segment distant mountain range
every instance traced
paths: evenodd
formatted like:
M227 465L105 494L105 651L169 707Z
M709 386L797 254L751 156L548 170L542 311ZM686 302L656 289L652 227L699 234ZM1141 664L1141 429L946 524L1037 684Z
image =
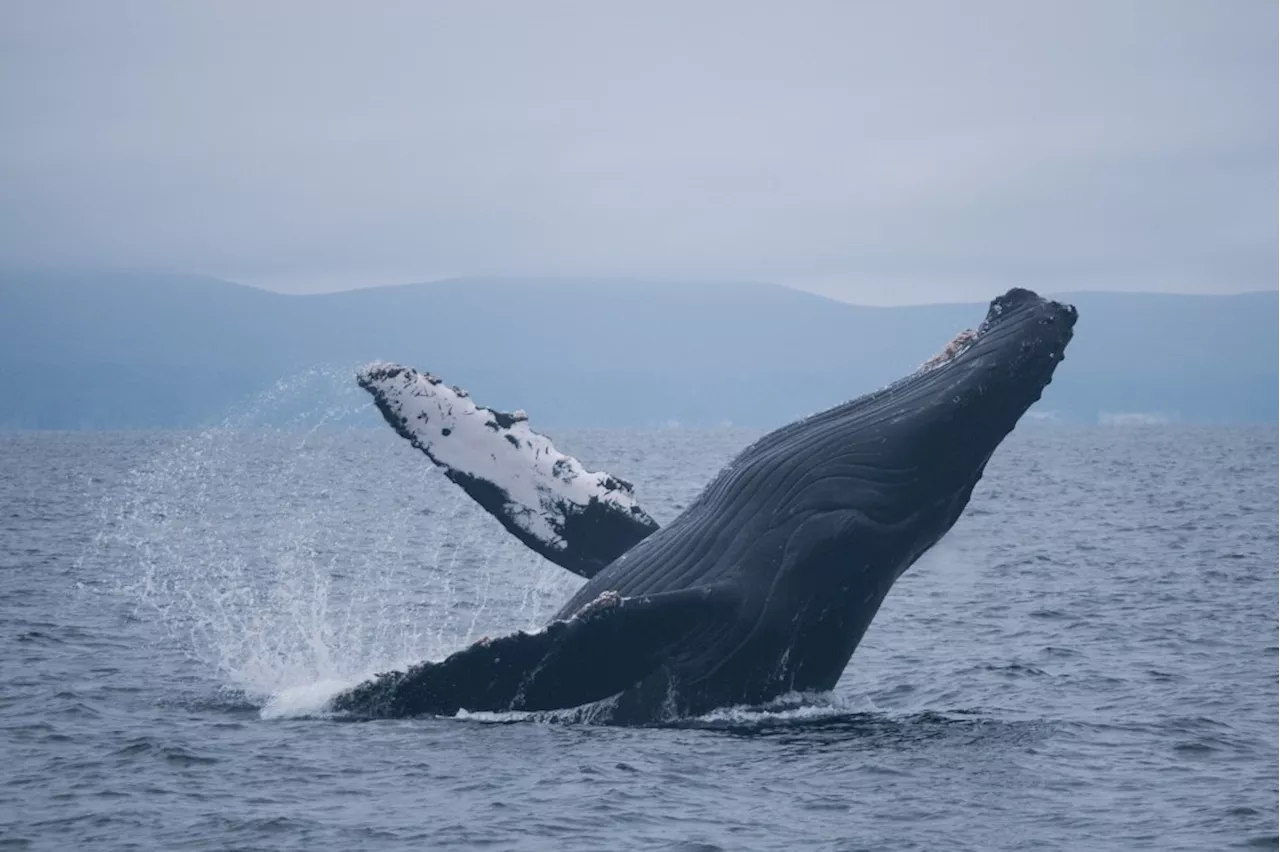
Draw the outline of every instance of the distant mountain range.
M204 277L98 273L0 272L0 428L182 428L218 422L246 398L299 371L326 364L346 370L373 359L400 361L438 373L490 406L528 409L536 426L652 426L676 421L686 425L774 425L876 388L918 366L962 329L978 325L985 313L985 304L865 308L770 284L620 281L464 279L309 296L282 295ZM1228 296L1107 293L1060 294L1082 311L1076 337L1037 413L1071 421L1123 423L1165 419L1193 422L1277 422L1277 292Z

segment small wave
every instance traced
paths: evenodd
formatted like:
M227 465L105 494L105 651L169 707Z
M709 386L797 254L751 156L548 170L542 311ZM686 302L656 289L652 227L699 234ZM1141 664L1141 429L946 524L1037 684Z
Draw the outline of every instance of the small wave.
M1181 674L1173 672L1168 672L1156 669L1147 669L1145 673L1153 680L1160 682L1176 682L1185 680L1185 676Z
M67 643L64 640L46 633L36 630L31 630L19 634L16 638L16 642L27 643L36 643L54 645L62 645Z
M1047 676L1048 672L1038 667L1024 663L1012 662L1004 664L985 663L970 667L964 670L965 673L991 673L1005 678L1030 677L1040 677Z
M209 765L218 763L219 759L210 755L200 754L183 747L165 744L149 737L138 737L130 740L113 752L112 756L129 760L140 757L158 757L169 763L182 766Z

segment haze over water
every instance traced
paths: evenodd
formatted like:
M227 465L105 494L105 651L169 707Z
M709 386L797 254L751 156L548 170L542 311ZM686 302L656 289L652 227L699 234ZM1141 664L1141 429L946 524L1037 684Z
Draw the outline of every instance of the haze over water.
M609 728L566 718L515 715L348 723L316 713L329 694L368 673L447 652L475 638L539 625L579 582L526 552L387 429L325 430L318 415L286 431L240 426L200 433L3 433L0 447L0 613L9 649L0 658L0 748L8 763L0 791L0 835L14 848L180 848L865 849L1137 849L1275 848L1277 811L1277 429L1022 425L998 452L961 523L896 586L832 696L796 696L772 708L731 709L664 728ZM645 507L667 522L754 433L745 430L557 431L558 443L590 464L633 479Z

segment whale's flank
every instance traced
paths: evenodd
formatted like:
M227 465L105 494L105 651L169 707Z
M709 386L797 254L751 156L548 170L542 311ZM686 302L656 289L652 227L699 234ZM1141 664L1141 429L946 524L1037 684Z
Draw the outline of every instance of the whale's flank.
M673 522L661 529L635 525L613 542L619 555L593 575L544 630L478 643L443 660L384 675L339 696L334 706L357 715L379 716L483 710L570 708L607 698L609 719L640 722L705 712L732 704L760 704L790 691L824 691L833 688L896 579L951 528L967 504L993 452L1048 385L1074 333L1076 310L1016 288L994 300L979 329L959 336L938 356L891 386L782 427L748 446ZM538 466L545 450L522 453L463 394L439 394L440 382L385 364L362 376L391 424L443 467L469 474L455 480L524 540L557 553L574 552L574 539L558 550L548 531L563 527L562 507L574 498L538 489L555 470ZM473 420L470 433L514 450L481 463L463 453L438 450L459 421L457 411ZM609 490L603 474L590 487L611 493L611 517L637 517L630 488ZM543 505L545 528L509 520ZM598 560L610 551L606 542L589 549Z

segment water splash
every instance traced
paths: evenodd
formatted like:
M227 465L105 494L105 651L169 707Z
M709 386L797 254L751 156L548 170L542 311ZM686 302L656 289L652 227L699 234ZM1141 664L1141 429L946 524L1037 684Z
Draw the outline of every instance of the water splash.
M485 631L535 626L565 594L563 573L517 545L440 474L386 431L345 370L315 369L281 381L211 430L157 436L151 461L129 473L124 491L103 502L100 533L77 574L87 574L97 558L131 566L128 580L115 589L132 602L136 617L159 621L172 641L214 675L218 687L262 703L265 717L315 714L338 691L378 672L445 655ZM368 482L362 459L367 453L405 453L395 481Z

